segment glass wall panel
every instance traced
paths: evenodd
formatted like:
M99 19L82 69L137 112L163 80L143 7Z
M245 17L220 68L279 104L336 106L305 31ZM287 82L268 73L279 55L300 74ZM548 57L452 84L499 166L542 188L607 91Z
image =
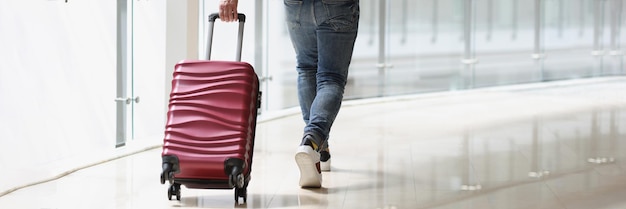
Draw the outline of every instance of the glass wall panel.
M378 67L381 43L380 37L381 33L380 24L381 10L385 10L381 6L386 1L380 0L360 0L360 16L359 29L354 49L353 58L350 67L348 79L344 97L349 99L373 97L381 95L382 84L380 72Z
M622 31L622 27L623 5L624 4L623 0L610 0L606 2L607 9L606 16L608 28L606 28L608 35L604 37L607 38L608 45L606 48L606 56L605 54L606 61L604 62L602 74L605 75L616 75L623 74L624 67L623 64L624 55L622 51L622 45L621 43L623 39Z
M616 18L616 24L617 28L616 31L618 38L615 48L616 48L614 56L619 60L619 69L621 69L620 74L622 75L626 75L626 71L625 60L626 56L625 56L626 36L626 31L623 29L626 25L626 1L622 0L615 0L618 1L619 10L619 14Z
M613 73L622 69L621 43L626 39L620 34L624 16L610 11L625 7L621 0L466 0L360 0L361 16L358 36L345 94L345 99L352 99L489 86L534 82L546 80L565 79L600 75L610 68ZM263 1L263 16L262 23L262 46L255 52L263 54L263 66L254 66L262 69L262 74L265 108L271 111L298 106L296 86L295 56L284 21L284 1ZM605 53L598 58L596 47L600 46ZM250 24L245 29L251 34ZM604 14L599 18L593 14Z
M387 28L385 32L386 42L384 72L380 78L383 82L384 95L392 95L422 92L442 91L462 88L458 82L462 56L464 47L463 40L463 3L455 0L420 0L416 1L406 0L388 1L386 18Z
M543 47L545 54L543 73L543 80L571 79L596 75L601 66L603 50L605 42L602 34L605 29L603 13L604 7L600 1L592 0L543 0L544 13L543 18L544 29L543 38ZM594 44L595 36L600 36L596 42ZM597 33L594 29L598 29Z
M265 42L266 42L264 51L267 52L266 63L267 74L269 78L266 82L267 92L264 92L265 102L269 110L278 110L290 107L294 107L298 105L297 93L296 89L297 83L296 76L297 76L295 68L296 64L295 59L295 53L290 40L285 21L285 13L283 1L268 1L265 6L266 10L267 18L264 22Z
M626 3L622 0L613 0L613 3L612 7L613 11L612 22L612 34L613 34L611 39L612 43L611 52L609 53L611 57L613 68L614 74L624 74L624 55L622 51L623 44L621 44L623 39L624 33L622 28L623 22L622 18L624 15L625 10L623 9L623 5Z
M532 57L535 46L535 28L536 6L535 1L523 0L473 0L474 4L472 33L473 51L477 60L475 66L474 83L474 87L511 84L537 81L540 70L540 66Z

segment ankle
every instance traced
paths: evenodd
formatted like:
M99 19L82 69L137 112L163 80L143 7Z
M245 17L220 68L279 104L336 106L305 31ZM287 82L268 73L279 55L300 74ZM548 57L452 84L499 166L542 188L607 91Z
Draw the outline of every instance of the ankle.
M324 162L328 161L331 157L330 153L328 149L329 148L327 148L320 151L320 159L323 163Z
M305 134L305 135L303 138L302 145L310 146L312 149L319 152L321 148L321 144L319 140L317 140L314 134Z

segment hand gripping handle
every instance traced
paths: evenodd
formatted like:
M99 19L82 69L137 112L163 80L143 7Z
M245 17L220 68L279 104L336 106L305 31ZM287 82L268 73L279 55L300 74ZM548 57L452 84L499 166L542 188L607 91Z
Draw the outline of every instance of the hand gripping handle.
M219 18L219 14L217 13L213 13L209 15L209 22L215 22L217 18L218 20ZM241 13L238 13L238 21L241 22L245 22L246 17L245 14Z

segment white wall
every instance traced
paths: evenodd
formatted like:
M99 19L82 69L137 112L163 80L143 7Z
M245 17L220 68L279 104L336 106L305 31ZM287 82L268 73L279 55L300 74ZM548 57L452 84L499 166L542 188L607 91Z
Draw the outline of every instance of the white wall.
M10 0L0 2L0 55L1 59L0 74L0 131L3 150L0 154L0 166L5 171L3 176L8 178L0 182L0 190L10 187L29 177L35 177L54 172L46 168L56 162L93 152L103 148L114 146L115 105L113 101L115 94L115 1L82 0L67 4L60 1Z
M3 179L0 183L0 194L13 188L59 175L66 171L151 145L161 144L165 114L164 110L166 74L166 17L185 15L185 11L166 10L166 0L134 1L134 45L135 59L130 68L134 74L134 81L129 80L129 93L141 97L140 103L134 105L134 124L135 132L127 147L116 150L115 146L116 48L116 1L83 0L79 1L3 0L0 4L0 117L0 140L3 147L0 157L0 166L3 170ZM175 41L185 43L185 39Z

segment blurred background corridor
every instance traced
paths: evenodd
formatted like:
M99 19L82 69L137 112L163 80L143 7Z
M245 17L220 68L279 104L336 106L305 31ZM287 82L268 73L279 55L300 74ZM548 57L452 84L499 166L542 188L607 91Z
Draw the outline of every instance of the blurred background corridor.
M253 65L261 80L264 101L260 112L253 178L248 205L233 205L231 191L209 190L184 190L181 202L167 200L165 186L159 184L160 154L173 66L181 60L203 57L208 14L217 11L218 0L167 1L163 0L2 0L0 6L0 109L2 141L5 146L0 156L4 180L0 182L0 208L339 208L626 208L623 198L626 187L624 183L625 98L624 33L626 3L622 0L360 0L361 20L344 105L331 138L335 159L332 172L325 174L324 190L301 190L295 183L297 176L293 157L302 126L297 107L295 57L284 23L283 1L240 1L240 11L248 16L245 28L243 60ZM213 59L233 60L236 25L217 23Z

